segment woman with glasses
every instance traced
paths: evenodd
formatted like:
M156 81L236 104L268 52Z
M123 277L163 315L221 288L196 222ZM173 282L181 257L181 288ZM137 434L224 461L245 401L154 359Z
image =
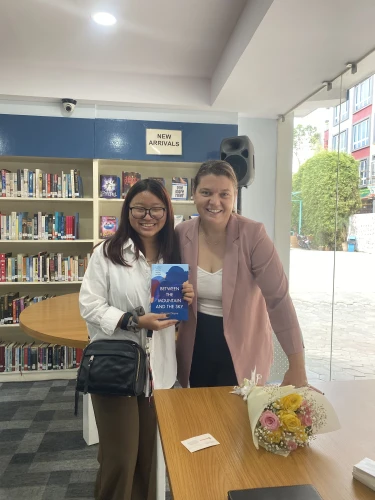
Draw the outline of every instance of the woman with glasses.
M150 359L154 389L173 387L176 379L175 329L176 321L168 319L167 314L150 314L151 263L179 263L180 259L174 229L174 217L169 194L157 180L143 179L130 188L123 205L119 227L113 236L95 248L84 277L80 292L80 313L87 323L91 343L101 339L133 340L145 348L148 330L153 332L150 342ZM134 397L103 396L92 394L92 400L99 436L99 467L95 491L95 500L154 500L156 496L155 452L156 422L154 406L145 395ZM194 295L192 287L187 281L183 288L184 298L190 305ZM141 306L146 313L139 316L135 313Z

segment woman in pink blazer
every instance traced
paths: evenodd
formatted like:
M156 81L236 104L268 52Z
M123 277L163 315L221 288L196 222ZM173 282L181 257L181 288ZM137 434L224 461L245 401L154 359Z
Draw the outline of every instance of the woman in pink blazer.
M183 387L201 387L235 385L250 377L252 369L262 375L262 382L266 384L273 359L272 329L289 359L289 367L282 383L298 386L307 385L302 337L296 314L288 290L288 282L273 243L267 235L263 225L234 213L237 188L237 178L232 168L227 162L212 160L202 164L194 180L194 200L200 217L179 224L176 228L180 246L182 262L190 265L190 280L196 292L189 316L189 321L180 323L177 344L178 378Z

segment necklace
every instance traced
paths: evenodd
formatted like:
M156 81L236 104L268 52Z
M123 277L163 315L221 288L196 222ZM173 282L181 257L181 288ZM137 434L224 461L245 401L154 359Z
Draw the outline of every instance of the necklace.
M225 240L225 233L223 238L222 236L219 240L215 241L210 241L205 234L202 228L200 231L200 232L203 236L204 239L208 245L211 245L216 246L221 243Z

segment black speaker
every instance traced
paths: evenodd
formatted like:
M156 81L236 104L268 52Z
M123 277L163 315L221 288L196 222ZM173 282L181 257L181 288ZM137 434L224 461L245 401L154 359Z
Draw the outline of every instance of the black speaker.
M220 147L221 160L223 160L229 163L235 171L237 178L239 187L248 186L254 181L255 175L254 148L250 140L247 136L236 136L238 137L227 138L222 140Z

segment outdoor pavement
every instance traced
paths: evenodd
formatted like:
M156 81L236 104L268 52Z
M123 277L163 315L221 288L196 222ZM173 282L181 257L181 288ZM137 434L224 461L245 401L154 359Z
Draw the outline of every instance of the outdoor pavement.
M333 281L334 252L291 249L290 264L290 291L297 313L303 334L306 351L306 362L309 381L316 379L329 380L349 380L365 378L375 378L375 254L336 252L335 279ZM335 295L332 302L333 290Z

